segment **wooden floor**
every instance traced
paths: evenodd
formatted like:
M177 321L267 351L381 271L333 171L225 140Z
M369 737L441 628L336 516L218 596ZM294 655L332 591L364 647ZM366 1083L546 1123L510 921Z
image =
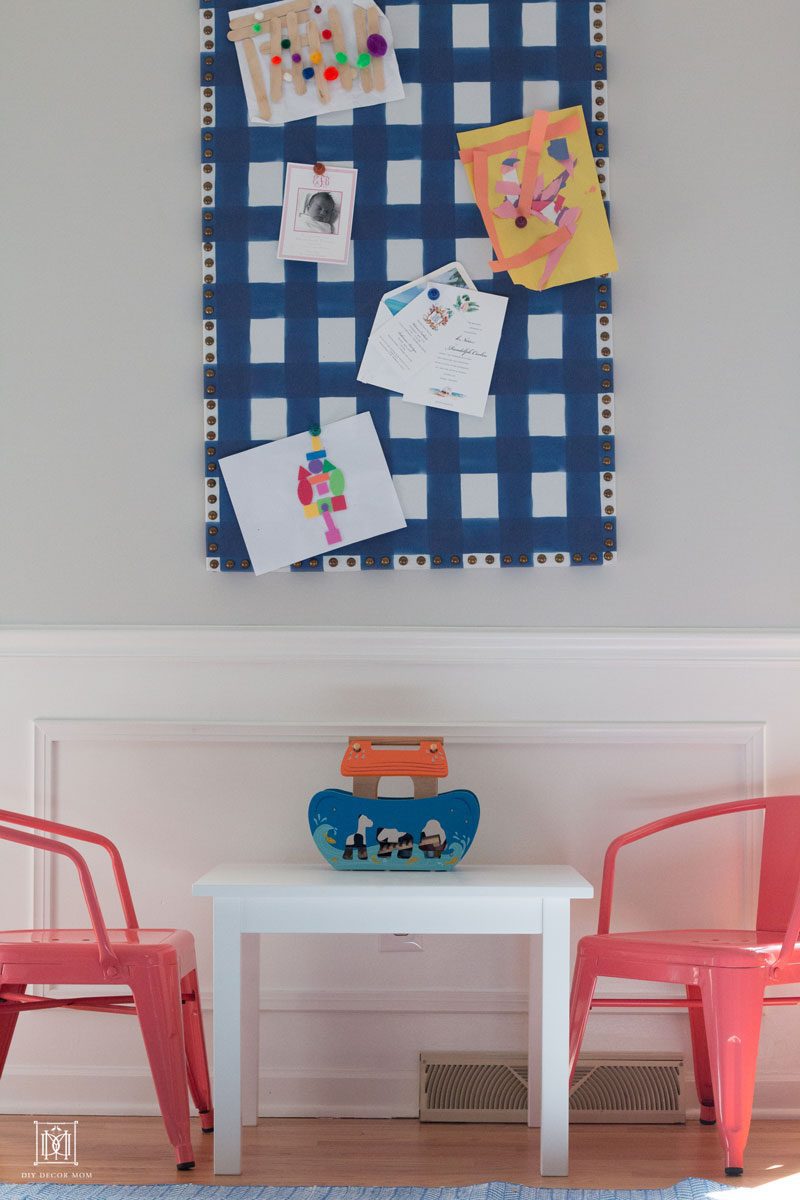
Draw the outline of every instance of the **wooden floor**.
M538 1132L519 1125L467 1125L421 1124L415 1120L262 1119L257 1127L244 1130L244 1168L241 1177L214 1177L212 1163L213 1135L203 1135L196 1120L192 1124L197 1166L193 1173L176 1173L161 1122L156 1118L79 1117L78 1167L57 1169L68 1173L64 1182L195 1183L285 1185L386 1185L447 1186L495 1180L555 1187L654 1187L668 1185L687 1175L725 1181L716 1130L693 1122L686 1126L573 1126L571 1130L571 1169L568 1179L541 1179L538 1173ZM754 1122L747 1153L746 1173L737 1183L756 1190L759 1200L800 1199L800 1123L788 1121ZM0 1116L0 1182L15 1183L45 1179L48 1168L34 1168L33 1117Z

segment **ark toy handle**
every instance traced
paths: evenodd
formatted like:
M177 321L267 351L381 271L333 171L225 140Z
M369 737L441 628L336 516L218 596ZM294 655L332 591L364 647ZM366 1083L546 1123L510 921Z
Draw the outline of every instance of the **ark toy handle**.
M353 795L367 799L377 799L379 780L383 777L409 776L412 780L415 798L429 798L438 794L438 779L448 775L448 766L442 738L434 735L426 735L418 738L382 736L378 737L351 737L341 763L341 775L353 778Z

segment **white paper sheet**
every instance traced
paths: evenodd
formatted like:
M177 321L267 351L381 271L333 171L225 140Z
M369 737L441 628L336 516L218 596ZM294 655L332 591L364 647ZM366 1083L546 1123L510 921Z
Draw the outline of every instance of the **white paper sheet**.
M384 294L377 308L369 338L357 376L359 381L400 393L407 382L402 375L391 373L373 338L377 332L423 290L424 286L430 283L450 283L474 289L474 284L462 265L455 261Z
M427 286L396 315L374 327L358 378L389 390L400 390L404 400L478 417L483 416L489 392L507 304L506 297L443 284ZM368 378L363 374L365 361L368 367Z
M404 98L405 94L393 45L392 30L388 19L376 4L378 12L379 32L388 42L388 49L382 59L385 84L383 90L364 91L358 72L349 91L337 80L329 85L330 98L326 104L320 100L314 79L308 80L305 95L297 95L291 82L283 81L281 100L270 100L271 118L265 122L258 114L258 104L242 42L234 42L247 103L249 124L257 126L280 126L288 122L332 112L380 104ZM269 27L270 3L229 10L229 18L252 14L255 23L261 24L262 30L252 38L266 81L266 91L270 95L270 40ZM358 54L353 16L354 0L337 0L349 62L354 64ZM334 59L333 42L322 39L320 43L324 67L340 65ZM310 18L316 23L320 32L325 28L324 14L311 13ZM282 53L281 73L292 67L290 52ZM303 68L310 65L308 47L301 48ZM372 7L372 0L357 5L362 8ZM264 18L256 22L255 13L262 13ZM298 15L303 23L307 16L303 13Z
M295 435L220 459L221 470L256 574L272 571L309 557L335 553L346 546L407 525L405 520L370 413L363 413L321 427L322 452L313 451L310 433ZM322 515L306 516L303 503L298 498L298 473L316 460L317 454L344 474L345 510L331 511L329 522ZM341 536L337 541L328 540L331 524ZM315 500L322 497L315 491Z

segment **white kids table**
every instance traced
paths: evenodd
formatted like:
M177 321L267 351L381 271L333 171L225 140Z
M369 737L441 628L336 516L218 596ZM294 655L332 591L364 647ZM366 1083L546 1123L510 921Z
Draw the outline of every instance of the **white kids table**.
M568 1174L568 1022L570 967L570 900L592 898L594 888L570 866L460 866L450 872L337 872L326 865L296 866L239 863L219 865L193 884L193 894L213 898L213 1049L215 1128L214 1173L241 1174L241 1124L256 1125L258 1084L259 934L374 934L407 931L422 934L542 935L540 1023L536 1018L537 956L531 955L529 1015L529 1075L531 1096L541 1043L540 1172L547 1177ZM529 1109L529 1125L535 1122L534 1104Z

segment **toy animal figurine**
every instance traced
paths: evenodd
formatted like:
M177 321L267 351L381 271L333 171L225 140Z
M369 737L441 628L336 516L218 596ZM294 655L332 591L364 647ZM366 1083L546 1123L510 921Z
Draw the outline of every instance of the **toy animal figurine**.
M438 781L449 773L442 737L402 738L373 737L351 737L341 763L341 775L353 779L353 793L331 787L315 794L309 805L309 822L314 841L324 858L337 870L374 870L378 869L440 871L452 869L467 853L477 830L480 812L478 800L472 792L461 789L438 794ZM377 798L381 777L411 777L413 798Z

